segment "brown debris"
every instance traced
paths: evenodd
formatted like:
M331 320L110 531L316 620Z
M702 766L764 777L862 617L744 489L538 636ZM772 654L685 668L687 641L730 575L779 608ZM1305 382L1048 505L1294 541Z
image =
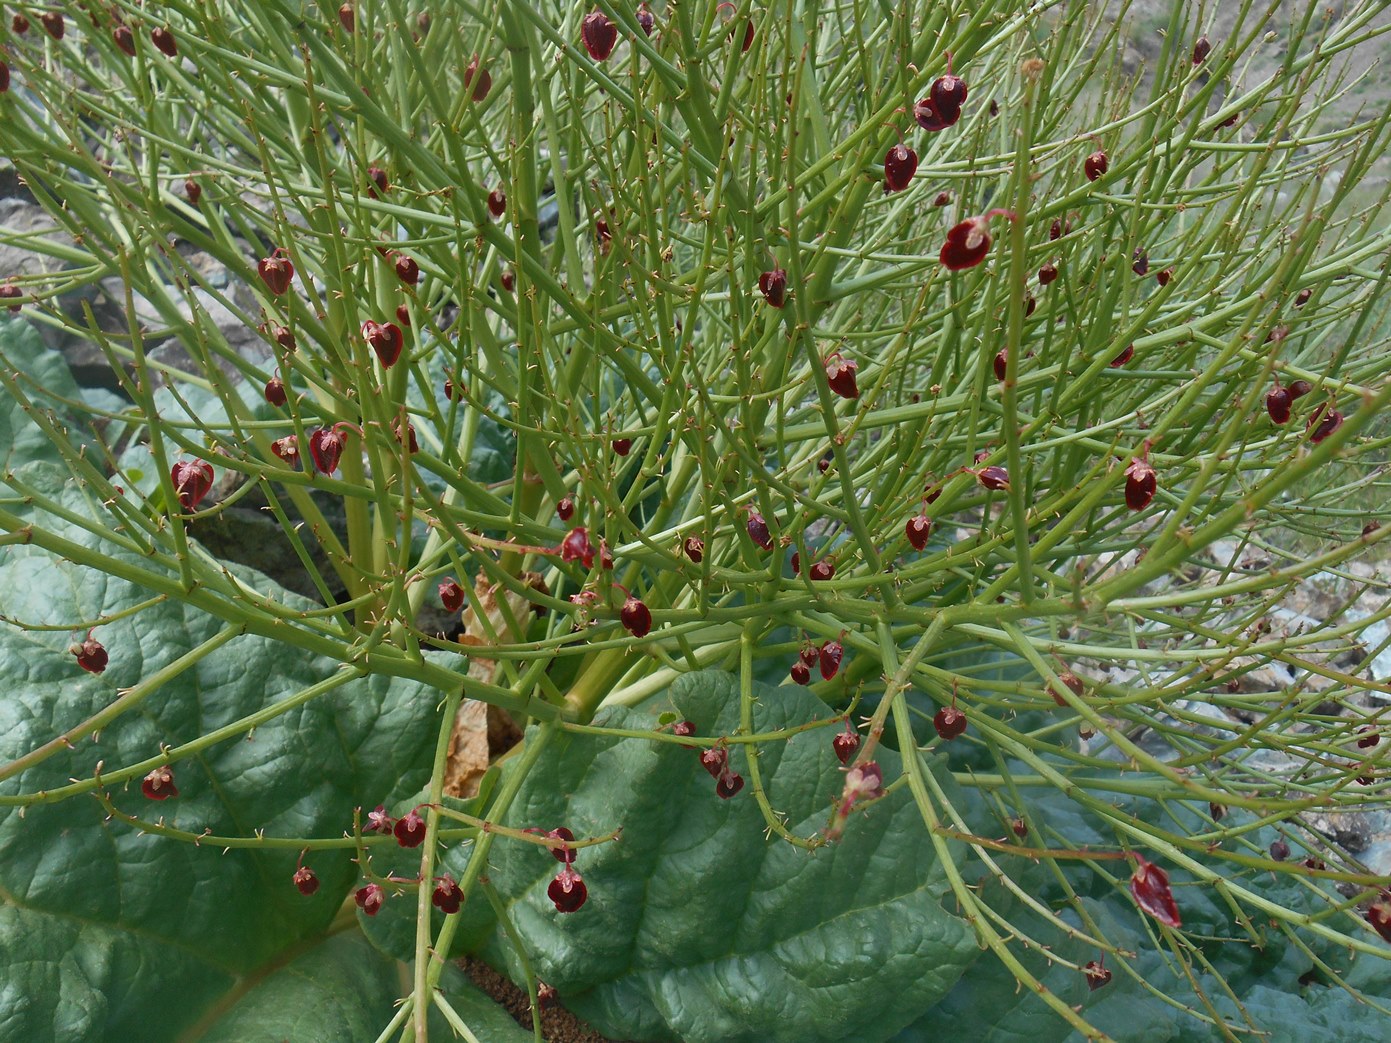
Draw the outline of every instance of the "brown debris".
M480 990L505 1009L526 1030L532 1029L530 1001L527 991L512 982L482 961L473 957L465 957L457 963ZM541 1014L542 1034L546 1043L614 1043L594 1030L572 1013L556 1002L544 1007Z

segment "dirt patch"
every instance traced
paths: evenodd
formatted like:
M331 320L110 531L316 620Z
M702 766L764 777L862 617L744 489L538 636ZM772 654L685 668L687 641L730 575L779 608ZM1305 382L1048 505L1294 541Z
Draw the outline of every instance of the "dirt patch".
M459 961L459 965L476 985L495 1002L501 1006L525 1029L532 1030L530 1001L528 993L482 961L472 957L467 957ZM556 1003L544 1007L541 1014L542 1034L547 1043L615 1043L594 1030L572 1013Z

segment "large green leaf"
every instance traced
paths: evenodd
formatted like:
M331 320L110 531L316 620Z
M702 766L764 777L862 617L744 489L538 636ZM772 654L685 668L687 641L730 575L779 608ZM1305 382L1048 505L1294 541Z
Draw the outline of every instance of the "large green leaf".
M564 1002L598 1028L618 1038L732 1041L883 1039L932 1006L979 954L967 925L944 909L945 877L917 810L904 788L852 820L841 843L811 853L765 836L765 824L748 786L732 800L720 800L695 751L672 744L570 734L558 736L524 783L507 821L520 826L568 826L578 837L623 828L621 841L583 850L575 863L588 885L589 901L574 914L559 914L544 893L559 865L549 853L529 845L497 843L490 857L489 876L505 899L538 976L557 989ZM830 747L831 730L816 730L764 747L760 762L771 803L802 836L823 828L843 778ZM679 679L670 692L675 709L704 735L733 734L739 726L738 681L726 674L702 671ZM800 688L755 685L754 727L760 731L791 727L826 715L825 705ZM614 709L596 722L616 728L651 729L655 719L633 710ZM520 981L521 967L499 928L486 950ZM884 750L879 759L889 780L899 775L898 756ZM736 746L730 763L748 777L744 751Z
M0 945L0 980L15 994L3 1008L3 1037L36 1041L168 1037L292 944L323 932L357 875L347 850L318 853L307 858L323 882L317 895L304 899L290 883L299 852L293 847L222 850L143 834L115 820L89 795L55 803L0 810L0 935L23 943ZM439 693L415 683L369 676L294 708L246 735L218 744L174 765L180 797L157 804L143 798L137 784L116 786L109 795L120 810L187 830L245 837L341 837L351 826L353 808L391 800L417 790L425 781L438 723ZM334 674L339 665L260 638L240 635L100 731L99 742L83 741L0 784L6 797L54 788L151 757L294 695ZM84 674L66 648L74 633L0 627L0 765L26 753L108 705L121 692L214 635L224 624L171 599L97 630L112 657L104 674ZM150 592L27 546L13 546L0 555L0 614L26 623L59 627L119 611L148 598ZM20 479L78 511L83 505L58 468L40 463L21 470ZM285 605L308 608L310 604L256 575L242 577ZM97 539L51 515L42 523L88 545Z
M54 394L73 399L78 397L77 386L62 356L46 349L38 332L28 321L0 313L0 362L19 383L22 391L36 408L55 410L58 424L66 425L69 419L50 395ZM0 474L34 461L61 461L61 456L43 430L32 421L18 401L5 393L0 398Z

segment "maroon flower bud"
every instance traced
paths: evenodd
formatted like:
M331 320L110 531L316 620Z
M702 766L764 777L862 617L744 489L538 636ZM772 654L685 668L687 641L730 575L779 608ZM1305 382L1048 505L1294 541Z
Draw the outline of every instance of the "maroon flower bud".
M1167 875L1164 870L1148 862L1142 856L1135 854L1136 868L1130 880L1130 891L1142 909L1160 922L1174 928L1181 927L1181 919L1171 892Z
M701 764L712 777L717 778L726 771L728 764L728 753L726 748L720 746L705 748L699 755Z
M1311 289L1307 288L1300 291L1296 296L1294 303L1296 307L1303 307L1311 297L1312 293Z
M1084 684L1078 676L1070 671L1064 671L1058 677L1071 692L1079 697L1083 695L1085 688ZM1066 700L1056 688L1050 685L1049 693L1057 704L1064 707L1068 705Z
M1391 942L1391 893L1383 891L1380 897L1370 905L1365 914L1366 920L1384 940Z
M944 207L948 205L952 202L952 196L950 192L942 191L934 198L933 205L937 207Z
M1055 218L1052 222L1050 228L1049 237L1050 241L1054 241L1060 238L1064 232L1063 224L1061 220Z
M407 285L413 286L418 283L420 272L417 262L406 254L399 254L396 258L394 264L395 271L399 279Z
M500 277L500 281L502 286L505 291L510 292L514 289L515 283L515 274L513 270L509 268L501 272Z
M963 270L980 264L987 254L991 243L991 237L987 227L990 219L996 216L1003 216L1014 219L1011 211L996 209L979 216L970 218L959 223L950 230L940 253L940 262L950 270Z
M1027 825L1022 818L1016 817L1011 821L1011 831L1020 839L1027 837L1029 830Z
M0 299L9 300L20 298L24 295L22 290L12 283L4 283L0 288ZM12 313L18 313L21 309L21 305L17 304L10 304L7 309Z
M90 633L82 643L70 646L69 650L75 657L79 666L89 673L98 674L102 673L107 667L109 660L108 652L101 643L92 637Z
M786 300L787 273L782 267L759 274L758 285L768 304L777 308L782 308Z
M918 157L915 151L900 143L889 149L884 161L884 180L886 192L896 192L904 190L909 184L918 166Z
M645 35L650 37L655 27L655 19L647 4L643 2L640 6L636 14L637 20Z
M587 888L580 875L571 866L565 865L548 887L547 894L559 912L570 913L577 911L584 903L587 898Z
M294 274L295 269L284 248L277 248L270 256L259 261L257 267L258 273L273 296L283 295L288 289Z
M1009 477L1008 472L1004 467L993 465L984 468L976 473L979 483L987 489L996 490L1009 489Z
M642 638L650 632L652 624L652 619L650 611L642 601L629 594L620 611L620 619L623 626L636 638Z
M1288 388L1292 402L1309 393L1313 390L1312 386L1308 381L1302 380L1295 380L1288 385Z
M915 103L913 113L915 120L923 129L934 133L939 132L955 124L960 119L960 108L943 112L938 110L931 97L922 99Z
M933 107L938 114L954 124L959 118L961 108L968 95L968 86L964 80L950 71L950 58L948 58L948 72L934 81L930 87L929 96Z
M338 18L345 32L352 34L355 30L355 12L352 4L345 2L338 9Z
M582 41L592 59L596 61L606 61L610 56L617 41L617 28L602 11L595 10L584 17L581 24L581 33Z
M1357 747L1365 749L1372 748L1378 745L1380 740L1378 731L1375 726L1369 725L1363 725L1359 730L1359 736L1357 740Z
M823 643L818 652L819 669L824 680L831 680L839 670L843 656L843 647L839 641L832 640Z
M1153 467L1144 459L1135 456L1131 461L1126 471L1125 499L1128 507L1133 511L1143 510L1151 501L1157 489L1157 476Z
M702 561L704 552L704 542L701 538L694 536L688 536L683 543L683 550L688 559L694 563L699 563Z
M17 35L24 35L30 29L30 21L21 13L17 13L13 16L12 23L12 30Z
M768 526L763 516L756 511L749 511L746 528L750 537L756 545L765 550L771 550L773 543Z
M1048 285L1057 278L1058 270L1054 264L1049 263L1042 266L1038 271L1038 280L1041 285Z
M843 793L843 802L849 806L859 801L877 799L884 794L882 768L874 761L867 761L850 768L847 773Z
M436 878L436 885L432 891L431 900L432 904L446 914L458 913L463 900L463 893L453 878L448 874L443 874Z
M1132 269L1135 274L1142 277L1146 275L1148 271L1148 256L1143 247L1138 247L1134 250Z
M128 25L121 23L114 28L112 34L113 40L119 49L129 56L134 57L136 52L133 32Z
M1108 363L1108 368L1120 368L1127 364L1134 356L1134 347L1132 343L1126 347L1123 351Z
M295 886L303 896L312 896L319 889L319 880L311 868L301 865L296 870L292 879Z
M310 433L309 438L310 455L315 468L322 474L331 475L336 471L345 445L344 437L334 428L317 428Z
M851 728L847 720L844 731L836 734L832 741L833 751L841 764L848 764L853 758L860 745L861 741L859 734Z
M909 519L905 526L905 534L908 541L915 550L923 550L928 542L932 527L932 521L925 515L919 514Z
M379 805L367 814L367 831L387 835L392 833L395 821L386 811L384 805Z
M1156 277L1159 286L1163 287L1168 285L1173 275L1173 267L1171 266L1160 271Z
M1084 173L1089 181L1096 181L1107 172L1109 165L1107 154L1100 149L1087 156L1084 162Z
M614 438L611 444L614 452L621 457L626 457L632 449L632 439L628 438Z
M403 444L407 447L409 453L413 454L419 451L418 441L413 425L407 420L405 429L406 439L403 443L399 417L392 421L392 433L398 444Z
M799 658L792 666L789 671L789 675L796 684L805 686L810 683L811 673L809 666Z
M1007 375L1008 355L1006 349L1001 349L994 358L993 363L993 370L997 380L1003 381Z
M427 830L426 823L416 810L412 809L408 814L397 820L393 828L393 834L400 846L408 848L418 847L424 842Z
M595 235L598 248L601 255L607 255L611 247L612 239L612 233L606 220L598 219L595 223Z
M296 435L290 435L274 440L271 444L271 451L283 462L292 467L296 466L299 460L299 453Z
M438 584L438 592L441 603L445 610L452 614L461 610L465 597L465 592L461 586L456 580L452 578Z
M684 737L688 737L696 734L696 726L693 721L686 720L675 722L672 726L672 733L677 736Z
M585 527L575 527L563 538L560 548L562 560L567 562L578 561L587 569L592 567L595 551Z
M1084 972L1090 992L1095 991L1109 983L1112 979L1112 972L1096 961L1089 961L1084 967Z
M1271 858L1276 861L1283 861L1289 858L1290 852L1290 848L1287 842L1282 838L1277 838L1271 845L1269 851Z
M845 399L856 400L860 394L856 380L857 363L851 359L843 359L838 353L825 363L825 372L830 389L837 395Z
M177 52L176 38L168 26L154 28L151 34L152 41L158 49L168 57L175 57Z
M575 851L567 845L550 848L550 853L559 861L568 865L574 862ZM566 827L562 826L543 834L546 838L568 842L575 840L573 833Z
M1344 421L1344 415L1325 404L1317 408L1307 421L1306 428L1310 430L1310 438L1313 443L1319 443L1329 437L1341 427Z
M1201 35L1195 42L1192 54L1192 64L1195 66L1201 64L1211 52L1211 43L1206 35Z
M264 391L265 400L274 407L282 407L288 402L285 387L280 377L272 377L265 386Z
M179 791L175 783L172 770L167 764L151 771L142 780L141 789L144 796L149 799L159 801L179 796Z
M1282 425L1290 419L1291 414L1292 398L1288 388L1278 385L1267 393L1265 400L1266 409L1272 421L1278 425Z
M951 741L963 734L967 728L968 722L966 714L954 706L948 706L938 710L933 719L934 728L943 740Z
M556 514L561 521L569 521L573 515L575 510L575 505L573 499L569 496L565 496L558 501L556 505Z
M385 891L381 886L375 883L370 883L357 890L354 894L354 900L367 916L375 916L380 910L385 898Z
M368 191L369 197L373 199L379 198L379 193L384 194L390 191L391 186L386 172L383 168L376 166L369 166L367 173L371 186Z
M487 198L487 207L491 215L495 218L501 218L507 209L507 196L502 187L498 186L491 191Z
M272 336L278 346L289 352L294 352L297 348L297 341L294 335L287 327L280 325L274 325L271 330Z
M185 512L192 511L207 495L211 489L214 478L213 466L205 460L175 462L171 470L171 480L181 507Z
M65 22L62 14L56 11L45 11L39 15L43 27L54 40L62 40L65 34Z
M491 90L493 80L486 67L480 68L480 58L474 54L464 73L463 84L466 89L472 84L472 100L476 102L485 100Z
M822 582L827 581L833 578L835 574L835 568L833 563L824 560L816 562L812 565L809 571L809 577L811 581Z
M716 785L716 795L722 799L729 799L736 795L743 787L743 780L740 774L730 771L726 771L720 775Z
M369 320L362 325L362 333L368 344L376 354L383 368L389 368L399 360L404 343L404 336L400 328L394 323L379 323Z

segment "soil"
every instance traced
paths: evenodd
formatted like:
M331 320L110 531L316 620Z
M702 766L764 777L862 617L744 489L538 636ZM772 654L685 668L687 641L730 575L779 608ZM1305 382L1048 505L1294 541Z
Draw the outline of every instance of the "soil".
M506 1009L522 1028L532 1030L529 994L482 961L471 957L465 957L458 964L478 987L495 1002ZM542 1009L541 1018L543 1039L550 1043L616 1043L594 1030L572 1013L556 1003Z

